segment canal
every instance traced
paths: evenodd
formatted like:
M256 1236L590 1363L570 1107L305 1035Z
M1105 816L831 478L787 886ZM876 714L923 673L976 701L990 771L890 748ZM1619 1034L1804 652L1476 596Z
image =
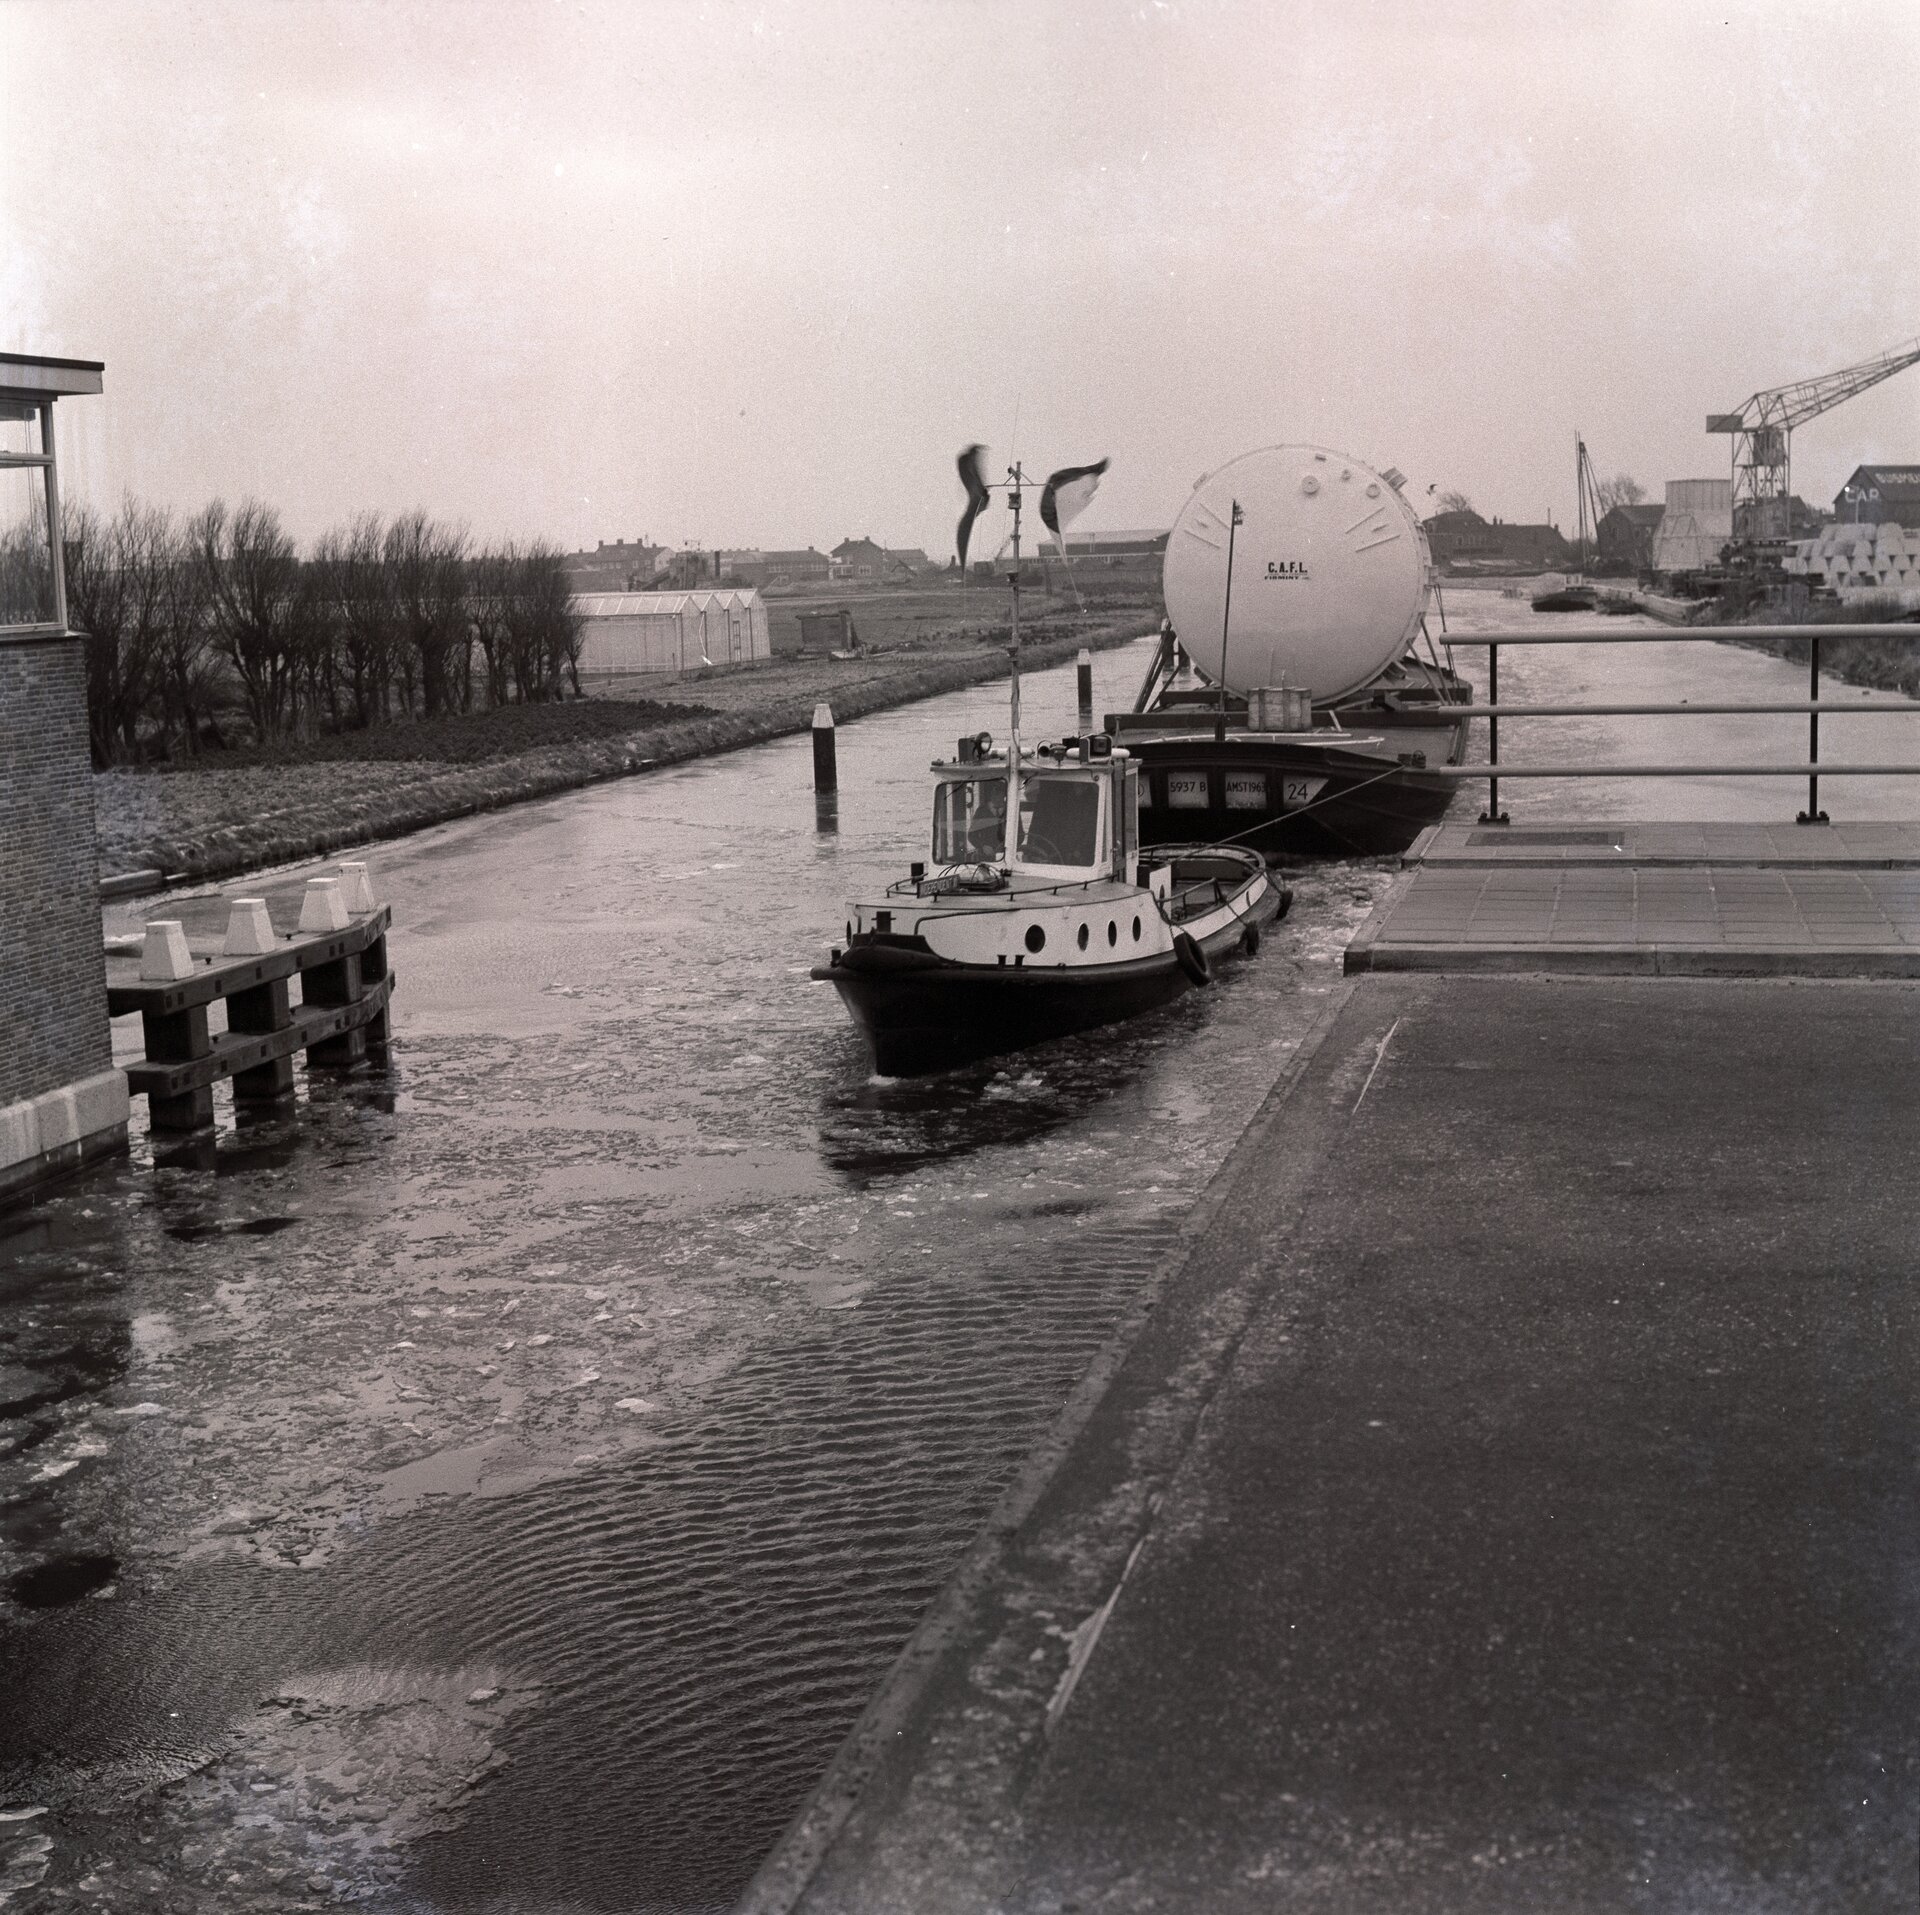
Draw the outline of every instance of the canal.
M1138 1024L922 1082L879 1081L833 993L806 973L840 931L847 894L897 876L924 841L928 759L968 731L1004 729L1005 686L986 686L843 727L837 817L817 815L804 737L428 831L373 854L399 982L393 1079L306 1088L298 1122L222 1129L207 1162L154 1166L149 1146L0 1227L8 1389L0 1510L10 1601L0 1628L0 1805L45 1813L0 1823L0 1892L103 1908L264 1909L334 1902L431 1909L724 1908L787 1820L1008 1478L1167 1252L1174 1228L1308 1029L1387 873L1337 868L1304 879L1297 914L1215 987ZM1072 668L1028 681L1029 737L1073 729ZM1131 700L1148 647L1097 657L1100 707Z
M155 1165L149 1146L0 1223L0 1530L8 1599L0 1624L0 1906L119 1909L724 1909L799 1803L1003 1486L1170 1249L1179 1223L1336 988L1341 949L1395 877L1382 866L1329 866L1298 876L1295 914L1213 988L1138 1023L920 1082L879 1081L831 992L806 977L856 891L896 875L923 838L927 760L969 730L1003 730L1004 687L986 686L843 727L836 815L816 813L805 737L442 827L375 852L377 888L395 906L396 1056L390 1079L306 1086L297 1122L223 1128L202 1162ZM1729 647L1676 646L1507 653L1507 696L1800 697L1801 670ZM1510 785L1516 818L1792 816L1805 786ZM1640 720L1515 729L1506 755L1656 756ZM1686 719L1686 755L1794 754L1797 720ZM1836 723L1836 750L1920 760L1920 733L1891 716ZM1028 681L1030 734L1073 728L1071 668ZM1835 815L1905 816L1906 787L1845 781L1827 794ZM1148 646L1096 658L1101 709L1130 701ZM1455 626L1530 622L1524 602L1453 594Z

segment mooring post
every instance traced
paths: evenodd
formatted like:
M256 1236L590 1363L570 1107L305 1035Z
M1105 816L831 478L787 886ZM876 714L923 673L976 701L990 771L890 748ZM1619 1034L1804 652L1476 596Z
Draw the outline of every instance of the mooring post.
M1083 646L1079 651L1076 662L1076 675L1078 710L1078 732L1083 737L1091 735L1094 729L1091 651Z
M1816 709L1809 713L1809 768L1807 809L1798 814L1796 822L1802 824L1824 824L1829 822L1827 815L1820 810L1818 802L1818 755L1819 715ZM1819 699L1820 659L1820 638L1816 635L1809 640L1810 662L1810 679L1809 702L1817 707Z
M814 778L814 788L817 793L837 793L837 776L835 722L829 704L822 702L815 706L812 721L812 735Z
M1490 777L1487 809L1478 821L1482 824L1506 824L1510 819L1499 810L1499 781L1497 775ZM1488 703L1496 708L1499 702L1497 667L1499 645L1495 642L1488 645ZM1496 768L1499 762L1498 739L1498 716L1488 718L1489 765Z

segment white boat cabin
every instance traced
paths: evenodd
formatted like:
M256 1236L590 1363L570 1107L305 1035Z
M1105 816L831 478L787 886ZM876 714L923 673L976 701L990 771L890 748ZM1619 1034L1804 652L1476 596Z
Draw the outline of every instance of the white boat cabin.
M1084 883L1103 878L1134 885L1138 852L1138 764L1127 753L1112 751L1104 737L1042 748L1020 764L1018 828L1011 856L1006 846L1008 769L1004 754L993 752L983 740L965 740L959 761L936 761L931 863L936 871L985 866L1054 883Z

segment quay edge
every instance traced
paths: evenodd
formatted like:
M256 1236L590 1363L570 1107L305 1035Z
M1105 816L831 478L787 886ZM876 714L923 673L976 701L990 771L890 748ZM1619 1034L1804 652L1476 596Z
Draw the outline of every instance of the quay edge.
M898 1746L931 1697L929 1691L953 1682L951 1658L980 1628L981 1612L1007 1574L1008 1556L1021 1530L1045 1503L1076 1443L1105 1403L1110 1389L1139 1342L1149 1333L1195 1247L1261 1154L1262 1146L1356 987L1340 979L1222 1164L1197 1197L1181 1225L1177 1243L1079 1381L1050 1430L1033 1450L930 1607L808 1797L737 1903L735 1915L791 1915L814 1906L808 1899L816 1874L885 1766L898 1767ZM1182 1437L1204 1410L1210 1376L1197 1375L1180 1421L1162 1432L1162 1444L1183 1451ZM1233 1338L1233 1325L1224 1320L1216 1327L1213 1378ZM1117 1547L1131 1547L1143 1512L1128 1508Z
M743 1915L957 1915L1076 1905L1254 1912L1313 1884L1315 1907L1357 1915L1421 1905L1468 1912L1609 1902L1629 1877L1660 1907L1732 1903L1762 1881L1733 1859L1767 1854L1786 1904L1904 1911L1920 1856L1920 1670L1901 1649L1920 1629L1904 1542L1920 1523L1920 1335L1901 1167L1920 1109L1920 987L1893 979L1437 975L1350 977L1192 1215L1177 1254L994 1517L740 1905Z

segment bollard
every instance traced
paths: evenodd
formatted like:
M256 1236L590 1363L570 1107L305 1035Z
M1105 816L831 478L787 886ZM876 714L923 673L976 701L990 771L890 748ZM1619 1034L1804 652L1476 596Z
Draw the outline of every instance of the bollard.
M1078 705L1078 731L1082 737L1092 735L1094 727L1092 676L1092 663L1090 649L1083 647L1079 651L1076 663L1076 674Z
M350 861L339 864L340 887L349 916L360 916L372 911L377 907L367 864L363 861Z
M837 793L837 776L835 722L829 704L822 702L815 706L812 722L812 734L815 792L820 793Z
M276 947L266 901L259 899L233 899L230 904L229 919L221 951L225 956L264 955Z
M192 974L193 965L182 922L177 920L153 920L146 923L140 975L143 980L168 981L182 979Z
M299 931L309 933L341 930L347 927L348 913L338 880L333 878L315 878L309 880L304 894L299 924Z

